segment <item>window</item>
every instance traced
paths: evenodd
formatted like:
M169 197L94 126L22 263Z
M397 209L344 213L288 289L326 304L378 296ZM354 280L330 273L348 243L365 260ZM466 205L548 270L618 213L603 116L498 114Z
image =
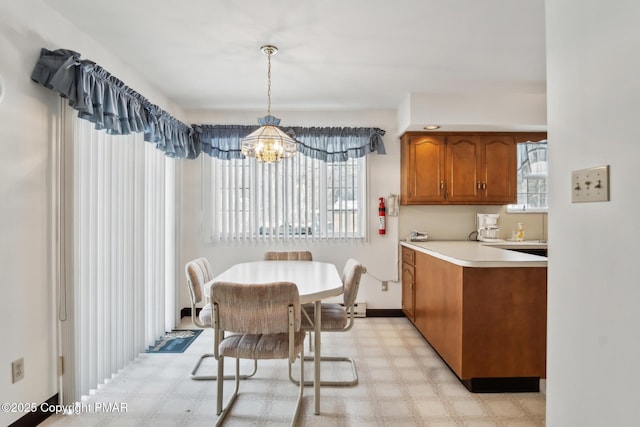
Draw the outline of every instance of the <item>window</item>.
M517 147L517 204L508 206L508 212L545 212L548 210L547 189L548 167L547 154L547 140L536 142L529 142L519 143Z
M249 158L226 160L208 157L203 158L206 180L203 197L210 238L214 241L225 240L245 240L268 239L291 240L342 239L356 239L365 237L365 221L366 156L339 162L326 162L298 154L293 158L272 164L264 164Z

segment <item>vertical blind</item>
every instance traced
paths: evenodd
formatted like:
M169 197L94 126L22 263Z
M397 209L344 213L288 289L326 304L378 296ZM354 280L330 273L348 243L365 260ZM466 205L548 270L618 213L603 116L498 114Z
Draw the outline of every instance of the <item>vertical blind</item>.
M165 278L165 264L174 261L173 245L165 239L168 207L174 207L172 183L165 181L166 168L173 162L150 144L144 142L142 134L114 136L95 130L90 122L76 118L74 122L73 143L74 220L73 233L73 285L75 384L75 400L88 393L127 365L165 332L165 314L165 299L165 289L174 285Z
M285 241L331 239L356 239L365 237L365 209L363 209L366 192L366 157L352 158L345 161L328 162L300 155L281 162L266 164L248 158L224 160L213 158L202 158L205 173L208 177L203 198L212 241L249 240L274 240Z

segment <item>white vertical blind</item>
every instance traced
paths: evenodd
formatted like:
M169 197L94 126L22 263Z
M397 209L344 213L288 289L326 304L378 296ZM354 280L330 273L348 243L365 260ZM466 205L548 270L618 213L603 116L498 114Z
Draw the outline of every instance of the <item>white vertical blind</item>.
M75 118L73 122L73 207L73 305L75 400L88 393L127 365L164 333L174 315L165 301L166 295L174 293L174 282L170 280L174 255L174 227L175 197L172 162L150 144L143 140L143 135L112 136L95 130L90 122Z
M203 158L206 187L203 194L206 217L210 226L210 236L213 241L244 240L275 240L360 239L365 237L366 156L345 161L330 163L300 155L272 164L261 163L249 158L226 160L211 158Z

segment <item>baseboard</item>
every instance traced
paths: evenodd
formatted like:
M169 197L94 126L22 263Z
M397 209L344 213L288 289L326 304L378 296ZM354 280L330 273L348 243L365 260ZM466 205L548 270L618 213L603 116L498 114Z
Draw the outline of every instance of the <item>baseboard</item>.
M463 385L470 391L476 393L509 393L532 392L540 392L540 377L510 377L504 378L500 378L482 378L460 379Z
M31 427L36 426L41 423L55 412L48 411L42 411L42 407L46 408L50 406L54 406L58 404L58 393L57 393L51 397L44 402L40 405L38 405L37 410L26 414L22 417L13 423L8 426L11 427Z
M405 317L404 312L400 309L369 309L369 307L366 311L366 316L369 317Z

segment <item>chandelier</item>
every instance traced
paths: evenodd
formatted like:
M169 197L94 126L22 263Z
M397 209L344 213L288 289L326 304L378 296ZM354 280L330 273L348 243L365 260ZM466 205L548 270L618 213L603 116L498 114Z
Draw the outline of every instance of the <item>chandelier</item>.
M241 150L242 154L248 157L254 157L259 161L267 163L279 162L282 158L288 158L294 156L296 152L296 141L279 128L280 119L271 115L271 55L277 53L278 48L271 45L266 45L261 47L261 51L268 56L268 86L267 95L268 101L267 114L264 118L259 118L258 122L261 127L243 138L241 142Z

